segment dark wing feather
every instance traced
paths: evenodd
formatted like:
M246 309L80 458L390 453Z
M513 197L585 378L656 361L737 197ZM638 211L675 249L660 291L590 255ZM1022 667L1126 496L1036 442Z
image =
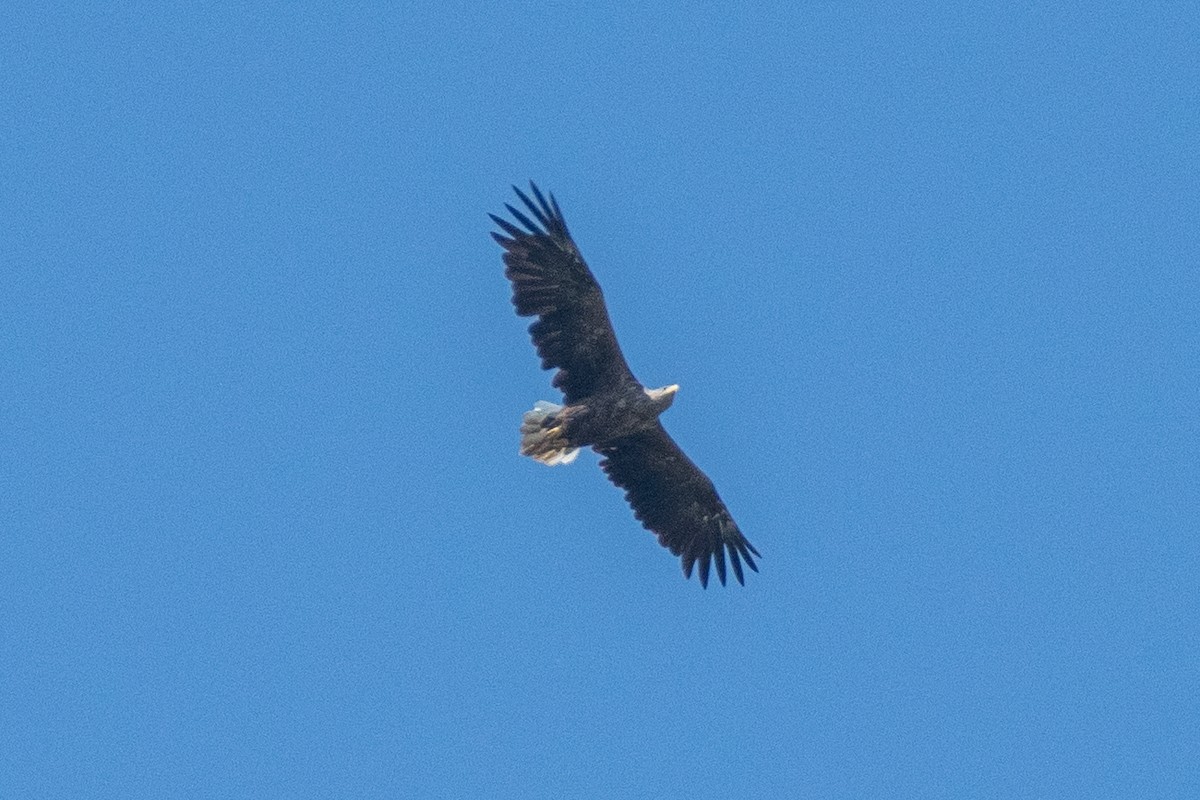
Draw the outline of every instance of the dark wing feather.
M567 403L574 403L601 390L612 389L635 380L619 348L599 286L571 238L553 194L548 202L535 184L530 184L535 200L513 187L532 217L506 203L507 210L524 229L500 217L489 215L504 233L491 234L505 250L506 275L513 285L513 302L519 315L540 317L528 329L545 369L559 368L552 384L563 391Z
M662 545L681 558L684 575L690 578L693 566L698 564L699 581L706 587L712 563L723 586L726 582L726 556L739 583L744 583L741 561L757 572L754 556L760 555L741 533L709 479L683 452L657 421L650 429L621 439L597 449L605 458L599 464L613 483L622 488L638 520L656 535Z

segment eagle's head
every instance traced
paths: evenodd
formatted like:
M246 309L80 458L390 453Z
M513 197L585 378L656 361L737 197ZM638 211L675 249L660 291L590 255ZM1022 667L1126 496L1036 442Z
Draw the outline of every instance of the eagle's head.
M680 388L676 383L671 385L657 389L644 389L645 393L653 400L658 407L660 413L672 405L675 395Z

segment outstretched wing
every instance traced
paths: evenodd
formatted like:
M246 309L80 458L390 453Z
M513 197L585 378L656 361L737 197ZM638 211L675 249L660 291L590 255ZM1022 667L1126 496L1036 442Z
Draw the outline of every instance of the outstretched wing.
M722 586L726 581L726 551L737 582L745 584L741 562L758 572L752 556L759 556L758 552L741 533L708 477L689 459L667 433L659 422L651 428L596 449L605 457L599 464L612 482L621 487L638 520L658 537L660 543L681 558L685 576L690 578L694 564L699 564L699 580L706 588L712 561Z
M635 380L619 348L605 305L601 290L570 236L557 203L551 194L549 203L532 181L530 186L537 203L519 189L512 187L534 219L506 203L507 210L525 230L495 215L488 215L507 235L492 233L493 237L505 250L506 275L513 285L513 302L519 315L540 317L528 328L544 369L559 368L552 383L563 392L567 403L574 403L600 390L611 389Z

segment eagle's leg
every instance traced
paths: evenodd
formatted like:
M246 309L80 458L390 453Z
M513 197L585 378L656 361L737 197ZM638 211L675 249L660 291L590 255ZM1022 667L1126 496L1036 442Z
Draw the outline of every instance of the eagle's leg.
M563 406L539 400L532 410L525 413L520 430L522 434L520 452L550 466L571 463L578 456L579 448L571 445L566 435L566 420L562 414Z

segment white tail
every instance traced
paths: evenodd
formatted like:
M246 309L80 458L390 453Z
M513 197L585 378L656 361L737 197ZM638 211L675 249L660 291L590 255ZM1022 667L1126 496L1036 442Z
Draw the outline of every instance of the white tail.
M564 427L556 416L563 410L563 406L544 401L537 401L532 411L525 412L520 430L522 434L520 452L550 466L572 463L578 455L579 448L570 446L566 438Z

